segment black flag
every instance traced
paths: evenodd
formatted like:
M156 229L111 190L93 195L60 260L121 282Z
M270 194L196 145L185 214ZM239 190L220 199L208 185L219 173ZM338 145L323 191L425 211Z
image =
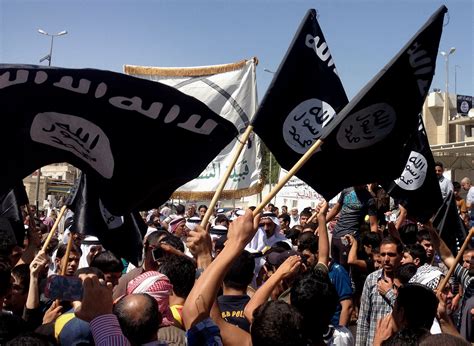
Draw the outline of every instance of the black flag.
M416 127L419 114L433 77L446 7L442 6L401 50L356 96L334 119L331 123L322 128L321 140L323 144L296 175L329 200L346 187L387 180L396 179L401 167L398 157L410 135L410 130ZM294 114L293 120L303 120L300 127L289 124L283 124L283 132L287 131L291 135L290 139L299 144L311 144L304 133L316 131L314 125L303 119L309 112ZM267 122L272 122L268 117ZM287 142L287 146L293 146Z
M398 178L384 184L384 188L389 194L406 208L409 215L422 223L428 221L437 211L443 202L439 182L435 172L435 164L421 116L419 116L419 125L407 142L399 159L404 165ZM397 156L391 159L396 160Z
M25 230L23 216L21 206L29 205L29 201L23 183L19 181L11 190L4 194L0 196L0 217L4 218L8 220L13 230L16 239L16 243L21 246L23 245Z
M82 173L70 196L66 202L67 207L74 212L73 219L70 229L71 231L86 235L92 235L97 237L102 245L117 256L123 258L137 266L142 259L143 239L147 229L146 225L138 212L132 212L122 216L113 215L107 208L99 196L94 182L90 180L86 174Z
M368 183L395 179L400 173L402 165L398 158L413 129L417 127L419 114L433 78L442 30L444 14L448 10L442 5L436 12L401 50L355 97L338 115L332 123L324 129L321 139L324 143L321 148L321 152L317 152L312 159L315 169L312 175L302 178L327 199L331 198L344 188Z
M440 236L455 256L458 251L458 246L463 243L467 235L467 230L458 212L453 192L450 192L445 198L441 206L434 217L432 223L434 228L439 232Z
M283 168L289 170L321 135L322 129L332 121L335 114L341 110L348 102L347 98L325 39L316 17L316 11L312 8L307 13L300 26L262 101L256 114L253 119L254 130L270 150ZM310 179L304 179L311 176L315 167L309 163L303 167L296 175L310 184Z
M199 175L207 165L238 133L233 124L213 112L203 103L169 86L119 73L90 69L69 69L27 65L2 65L0 67L0 108L2 112L2 134L0 138L0 146L12 150L3 150L2 159L5 169L0 172L0 193L6 193L16 181L28 175L39 167L56 162L69 162L88 174L90 179L95 181L100 197L115 214L124 215L136 208L150 209L168 199L172 192L183 184ZM181 153L194 147L192 159L184 163Z

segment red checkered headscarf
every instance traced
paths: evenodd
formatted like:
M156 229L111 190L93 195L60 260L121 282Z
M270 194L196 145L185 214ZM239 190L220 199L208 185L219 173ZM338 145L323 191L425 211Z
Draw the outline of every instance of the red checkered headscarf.
M171 311L169 307L169 297L173 287L167 276L155 271L147 271L145 272L128 283L127 288L127 294L145 293L150 295L158 302L159 310L162 315L162 321L161 326L168 326L173 324L174 319Z

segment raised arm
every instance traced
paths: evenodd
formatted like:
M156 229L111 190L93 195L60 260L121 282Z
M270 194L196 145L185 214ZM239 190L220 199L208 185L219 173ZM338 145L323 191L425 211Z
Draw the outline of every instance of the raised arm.
M319 254L318 259L318 263L322 263L327 266L329 262L329 252L330 250L329 245L329 241L327 229L327 219L326 214L328 214L328 202L324 201L320 209L318 216L318 231L319 237L318 244Z
M244 216L238 218L232 222L228 232L228 239L224 248L217 258L211 263L196 282L193 288L187 298L183 310L183 318L184 324L187 330L210 316L210 312L218 291L222 283L224 277L231 265L240 254L254 235L258 226L260 216L253 218L252 210L247 210Z
M253 320L253 312L260 306L267 302L272 292L277 285L283 280L289 277L298 272L301 264L301 257L297 255L288 257L275 272L255 293L247 304L244 310L244 315L251 324Z
M350 234L346 236L348 240L351 247L348 256L348 264L355 266L364 271L367 271L367 263L363 260L358 259L357 255L358 243L356 239L351 235Z

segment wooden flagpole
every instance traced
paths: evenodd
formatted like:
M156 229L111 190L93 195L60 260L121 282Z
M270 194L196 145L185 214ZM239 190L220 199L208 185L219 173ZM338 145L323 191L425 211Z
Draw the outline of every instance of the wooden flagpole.
M67 208L67 207L65 204L61 209L59 214L45 241L42 248L43 251L46 252L46 250L58 226L60 221L64 214Z
M67 267L69 261L69 257L72 246L73 238L73 233L71 232L69 237L67 245L65 254L61 262L62 262L60 275L63 276L65 276L66 275Z
M455 259L455 263L454 264L449 270L445 277L438 288L438 291L441 292L443 291L454 271L456 266L459 262L469 242L474 235L474 227L472 228L471 228L464 242Z
M253 129L253 125L249 125L239 141L239 144L235 152L230 164L222 177L220 182L217 188L205 214L201 222L201 227L206 228L208 222L220 197L230 175L243 149L246 144L249 137Z
M279 181L278 183L262 201L256 208L253 212L254 216L258 215L271 200L284 186L290 179L290 178L296 174L299 170L309 159L315 152L323 143L319 138L307 151L298 161L291 169L284 178Z

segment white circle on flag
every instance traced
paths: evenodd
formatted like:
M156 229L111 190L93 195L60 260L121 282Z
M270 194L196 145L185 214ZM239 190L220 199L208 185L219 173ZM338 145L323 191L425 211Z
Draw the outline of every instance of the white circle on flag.
M337 134L337 140L340 146L345 149L358 149L368 147L380 141L390 134L394 127L396 122L396 112L389 104L383 103L378 103L369 106L350 115L342 122Z
M283 124L283 137L286 143L291 149L300 154L304 154L321 135L322 129L332 121L336 112L334 110L329 104L319 99L313 98L304 101L297 105L288 115Z
M405 190L411 191L416 190L422 186L425 180L427 172L428 166L427 160L422 154L415 151L411 151L405 167L400 177L395 180L395 183L401 188Z
M462 101L460 107L461 112L466 113L469 111L469 103L466 101Z

